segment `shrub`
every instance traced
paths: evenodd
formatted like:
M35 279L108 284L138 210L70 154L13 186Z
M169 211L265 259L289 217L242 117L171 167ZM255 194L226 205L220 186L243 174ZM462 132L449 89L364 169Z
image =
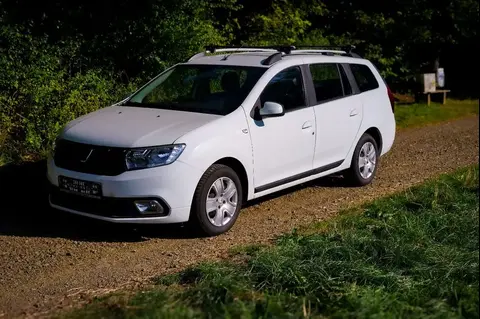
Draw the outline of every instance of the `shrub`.
M46 37L40 38L34 38L18 29L3 27L0 31L0 68L4 70L0 74L0 157L5 161L27 160L45 156L59 131L65 123L81 115L111 104L126 96L127 92L132 92L135 87L134 83L122 84L113 73L98 69L90 69L83 72L81 62L77 57L78 44L71 42L65 42L55 46L48 44Z

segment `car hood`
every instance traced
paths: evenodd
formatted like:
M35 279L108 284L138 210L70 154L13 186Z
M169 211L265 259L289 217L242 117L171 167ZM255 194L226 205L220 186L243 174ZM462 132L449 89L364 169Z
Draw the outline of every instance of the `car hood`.
M183 135L222 116L217 115L189 112L147 108L123 106L110 106L91 113L81 117L71 122L64 128L61 137L76 142L96 145L116 147L140 147L170 144Z

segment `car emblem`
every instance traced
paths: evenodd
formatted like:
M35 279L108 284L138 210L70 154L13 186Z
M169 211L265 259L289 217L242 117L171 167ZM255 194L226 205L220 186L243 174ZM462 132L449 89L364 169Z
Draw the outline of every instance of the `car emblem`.
M84 160L79 160L83 163L85 163L90 157L93 151L93 150L92 148Z

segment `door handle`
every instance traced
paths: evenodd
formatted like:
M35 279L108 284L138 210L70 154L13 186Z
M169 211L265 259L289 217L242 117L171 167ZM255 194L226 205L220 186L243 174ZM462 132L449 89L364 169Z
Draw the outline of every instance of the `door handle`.
M312 123L309 121L308 121L304 123L302 127L302 129L312 128L310 127L312 127Z
M351 117L358 115L358 113L357 109L353 109L352 111L351 109L350 116Z

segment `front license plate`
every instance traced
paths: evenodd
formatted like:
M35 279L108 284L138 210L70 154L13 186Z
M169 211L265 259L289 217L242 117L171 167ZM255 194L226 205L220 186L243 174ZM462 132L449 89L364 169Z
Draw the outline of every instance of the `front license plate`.
M58 177L59 186L60 190L66 192L83 196L93 198L98 198L98 199L102 197L102 191L101 184L93 182L80 180L67 177L63 176Z

